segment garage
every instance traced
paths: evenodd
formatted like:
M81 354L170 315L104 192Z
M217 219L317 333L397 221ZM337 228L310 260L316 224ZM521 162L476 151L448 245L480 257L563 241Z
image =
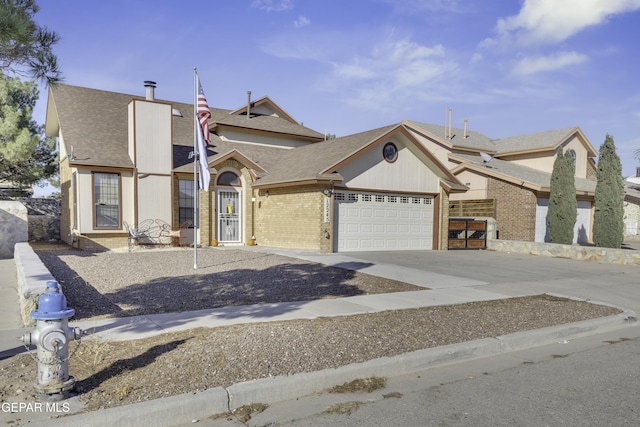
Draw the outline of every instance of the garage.
M399 194L383 194L379 193L336 191L334 195L334 219L337 225L337 236L335 243L337 252L354 251L422 250L429 250L433 248L433 237L434 201L432 196L426 196Z
M577 201L577 216L574 228L574 234L573 243L588 243L590 238L591 228L591 202L587 201ZM547 226L549 199L545 198L538 198L537 202L536 211L535 236L535 242L549 242L548 228Z

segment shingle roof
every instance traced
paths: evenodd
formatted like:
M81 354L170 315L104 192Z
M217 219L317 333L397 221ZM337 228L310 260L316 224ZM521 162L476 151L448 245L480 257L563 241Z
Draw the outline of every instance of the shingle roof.
M572 134L577 130L577 126L552 130L516 136L494 140L497 152L501 155L514 152L545 150L546 149L553 149L557 147L559 143L563 142Z
M452 132L453 138L447 140L446 136L447 128L444 126L414 121L410 121L408 122L434 135L450 142L455 147L460 147L495 152L495 144L490 138L478 132L467 130L467 135L465 138L464 129L452 128Z
M144 100L144 97L62 84L55 84L50 89L67 152L70 153L73 145L75 157L73 164L133 168L133 164L128 153L128 105L131 100L136 99ZM210 108L212 115L211 123L217 122L228 125L279 133L317 140L323 138L322 134L308 128L274 116L260 116L249 119L243 116L231 115L231 110L215 108ZM176 147L180 146L189 147L193 146L193 105L156 99L160 102L166 102L179 111L182 116L172 116L172 142L174 146L174 166L181 169L184 164L183 151L188 154L189 150Z
M369 144L377 140L400 125L396 124L376 129L300 147L290 150L283 151L278 162L274 162L272 166L268 168L269 173L254 185L259 186L280 183L313 180L320 178L329 179L329 176L323 176L331 168L350 156L355 154Z
M452 144L454 148L478 150L490 153L497 152L499 156L512 153L528 151L534 151L550 149L554 149L569 136L577 131L578 127L569 127L504 138L500 139L492 139L478 132L467 130L465 138L464 129L452 128L453 137L449 139L444 138L447 130L445 126L437 125L414 121L408 122L421 128L434 135L447 140Z
M216 123L223 125L260 130L265 131L306 137L314 139L324 139L323 134L298 124L293 123L275 116L264 115L260 116L253 116L249 118L245 115L231 115L227 114L226 116L217 118Z
M76 157L73 163L78 164L118 167L134 167L128 153L128 140L127 127L128 113L127 106L133 97L129 95L60 84L50 86L67 153L71 153L71 146Z
M548 191L551 180L551 174L543 171L520 165L515 163L494 158L490 162L485 164L480 156L463 154L457 154L453 157L461 159L476 166L483 166L483 170L486 170L486 175L505 175L522 182L542 189ZM595 192L596 182L585 178L575 178L576 187L576 191L581 192Z

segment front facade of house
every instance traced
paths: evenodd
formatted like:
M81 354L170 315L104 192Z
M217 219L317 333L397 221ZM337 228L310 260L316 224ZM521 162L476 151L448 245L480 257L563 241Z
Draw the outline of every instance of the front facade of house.
M452 173L401 124L389 126L326 142L323 135L299 124L269 98L261 98L235 110L211 109L211 144L208 148L208 162L212 174L209 190L199 192L198 244L256 244L278 247L290 247L325 252L362 250L446 249L446 208L450 194L467 190ZM69 244L86 249L109 249L127 246L128 228L141 228L145 224L170 233L163 236L167 238L194 219L194 169L189 154L193 149L193 106L155 99L155 86L147 87L146 98L65 85L55 85L50 88L46 133L59 139L61 189L62 193L61 239Z
M193 105L155 99L155 84L148 82L145 97L56 84L50 90L45 133L59 138L62 199L61 239L80 248L100 249L126 247L129 228L153 227L164 232L161 243L169 243L181 228L187 235L187 242L203 245L234 245L251 244L325 252L447 249L449 211L453 204L472 200L489 201L494 208L487 217L497 221L497 238L545 242L550 175L557 150L570 149L576 160L576 183L579 208L576 241L590 240L596 152L578 127L494 141L478 133L409 121L326 141L322 134L302 126L267 96L233 110L210 108L212 116L209 127L211 141L207 158L212 177L209 189L198 192L199 208L197 235L189 226L194 219L194 164L189 155L193 150Z

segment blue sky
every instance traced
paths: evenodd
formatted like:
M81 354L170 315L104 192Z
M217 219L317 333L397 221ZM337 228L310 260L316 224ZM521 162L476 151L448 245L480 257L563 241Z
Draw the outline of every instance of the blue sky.
M193 103L193 67L197 67L210 106L234 109L246 103L246 92L251 89L253 99L268 95L297 120L316 130L343 136L408 119L444 125L447 108L453 108L453 125L461 128L466 117L470 129L497 138L578 125L598 150L608 132L612 135L623 163L623 175L632 175L639 164L632 152L640 146L640 134L634 131L640 120L640 86L638 82L640 51L637 34L640 23L640 0L338 0L130 1L67 0L63 2L41 1L36 21L59 33L62 39L55 49L67 84L144 95L143 80L157 81L157 98ZM45 89L34 115L38 122L44 122Z

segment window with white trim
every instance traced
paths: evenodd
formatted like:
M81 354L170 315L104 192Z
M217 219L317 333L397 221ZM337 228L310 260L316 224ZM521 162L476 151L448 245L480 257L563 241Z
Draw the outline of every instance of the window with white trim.
M116 173L103 173L93 172L94 214L94 228L110 228L117 229L121 228L120 213L120 174Z
M178 197L179 223L181 224L188 220L193 221L194 217L194 180L179 180L178 183Z

